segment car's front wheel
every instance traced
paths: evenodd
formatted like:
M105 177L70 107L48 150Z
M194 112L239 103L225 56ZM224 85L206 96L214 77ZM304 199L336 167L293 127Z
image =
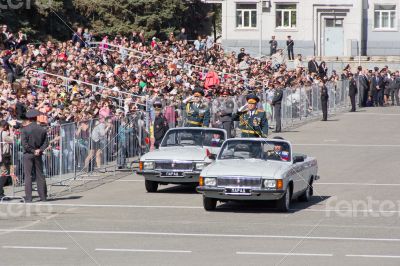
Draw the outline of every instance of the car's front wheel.
M152 193L152 192L156 192L158 188L158 182L153 181L145 180L145 185L146 191Z
M284 212L288 212L290 210L291 194L290 187L288 186L282 198L280 198L277 202L277 207L279 211Z
M216 199L210 198L203 196L203 206L206 211L212 211L216 209L217 201Z

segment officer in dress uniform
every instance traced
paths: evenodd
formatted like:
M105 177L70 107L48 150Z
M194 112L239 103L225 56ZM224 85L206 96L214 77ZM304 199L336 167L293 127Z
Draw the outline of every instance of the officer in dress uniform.
M274 96L272 100L272 104L274 107L274 116L276 123L275 129L274 133L278 133L281 132L281 105L283 94L283 90L281 87L277 87L277 88L274 93Z
M325 84L325 81L323 80L321 80L320 84L321 100L321 104L323 116L323 119L320 121L327 121L328 113L328 105L329 95L328 90Z
M193 89L193 95L182 101L184 105L185 103L187 119L184 127L209 127L210 121L210 110L208 104L201 101L204 95L204 91L199 88Z
M268 123L265 111L257 109L257 103L259 102L259 98L255 94L251 94L246 97L247 104L239 108L238 112L233 116L233 120L239 121L239 128L241 131L241 137L262 137L266 138L268 133Z
M160 101L156 101L153 105L155 111L154 130L154 135L155 141L154 145L157 150L162 140L169 128L168 122L163 113L162 112L162 104Z
M222 96L221 104L218 111L219 119L222 124L222 128L226 130L227 132L227 138L231 138L232 125L233 119L232 121L232 116L234 108L234 104L233 100L229 98L230 94L228 90L224 90L226 91L223 91L221 96Z
M41 201L46 201L47 195L47 189L46 184L45 177L43 173L43 164L42 155L48 146L47 131L42 127L36 123L36 117L41 113L34 109L28 111L26 115L27 120L25 121L25 125L22 131L22 136L21 140L24 151L23 156L23 161L25 180L25 202L32 202L32 172L36 178L37 186L38 193Z

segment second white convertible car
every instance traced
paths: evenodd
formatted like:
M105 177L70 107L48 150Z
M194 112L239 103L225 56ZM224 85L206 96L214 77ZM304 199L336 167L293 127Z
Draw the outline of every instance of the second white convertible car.
M278 209L285 212L290 209L290 203L292 199L297 198L308 202L313 193L313 182L320 178L317 174L318 167L316 159L305 155L292 153L292 147L289 141L280 139L240 138L238 139L230 139L224 142L216 160L202 171L200 175L197 191L203 194L203 205L206 210L215 210L217 201L264 200L273 200L277 202Z
M145 187L148 192L156 192L158 188L159 184L198 184L199 176L200 173L206 165L212 162L209 157L218 153L227 135L226 131L221 129L204 128L196 127L188 127L186 128L175 128L168 131L163 139L159 149L145 154L140 158L138 174L143 175L145 179Z

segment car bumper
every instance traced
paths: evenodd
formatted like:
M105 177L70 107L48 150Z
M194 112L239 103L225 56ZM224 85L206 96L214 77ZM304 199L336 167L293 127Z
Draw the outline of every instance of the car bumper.
M246 195L238 194L228 194L225 192L225 188L212 187L198 186L196 189L197 191L207 197L212 198L224 200L277 200L283 197L285 190L272 190L256 189L252 189L250 194L244 194Z
M154 181L162 183L176 184L193 183L197 183L199 182L199 178L200 172L184 172L182 177L160 177L161 173L162 172L153 170L154 171L147 170L145 171L137 171L136 173L144 176L145 180Z

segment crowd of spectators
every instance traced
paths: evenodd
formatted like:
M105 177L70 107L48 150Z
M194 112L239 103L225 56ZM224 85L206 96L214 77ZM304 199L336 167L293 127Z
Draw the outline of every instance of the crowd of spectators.
M333 70L329 72L324 62L318 63L314 57L307 63L303 62L301 55L297 55L292 68L288 69L286 60L281 49L265 61L250 57L243 48L239 54L232 52L227 53L209 37L199 37L193 42L187 40L187 34L183 28L177 36L172 31L167 40L161 41L154 37L148 40L144 37L144 32L134 32L129 36L103 37L99 45L90 44L94 39L93 33L87 29L78 28L70 41L62 42L49 41L34 45L29 43L26 36L20 31L15 37L4 24L1 39L0 103L1 119L8 121L21 119L28 108L36 108L43 114L38 117L38 122L47 125L72 122L112 116L119 110L127 114L144 108L147 103L160 99L165 105L179 107L182 99L188 96L195 87L204 88L206 99L216 97L223 91L228 91L230 95L245 95L251 92L260 93L264 90L273 92L276 87L287 87L310 86L315 83L340 80L354 74L361 86L365 86L372 104L379 105L389 104L390 96L394 105L398 96L398 72L390 72L388 68L370 70L360 69L352 71L349 65L340 74ZM68 83L60 77L66 77L74 81ZM55 74L48 75L42 72Z

